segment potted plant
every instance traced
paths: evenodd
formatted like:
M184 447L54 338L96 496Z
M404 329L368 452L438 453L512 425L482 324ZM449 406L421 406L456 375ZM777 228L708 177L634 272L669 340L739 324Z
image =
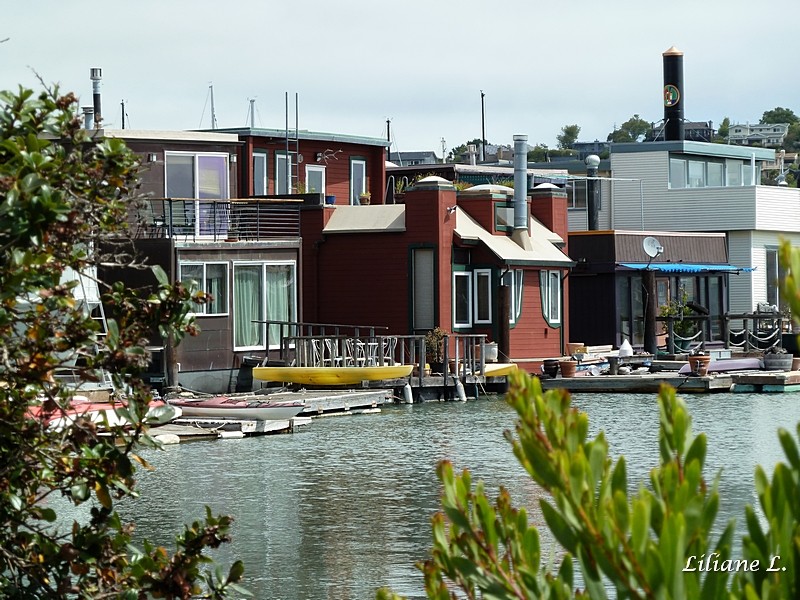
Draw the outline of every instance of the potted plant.
M426 355L426 362L430 365L431 371L439 373L443 372L444 352L444 343L448 333L438 326L426 333L424 338Z
M362 192L359 196L359 201L361 205L369 205L371 200L371 193L367 191L366 192Z
M687 305L687 297L685 292L680 299L672 299L665 304L661 305L659 312L659 316L664 317L672 317L672 331L675 336L673 342L676 349L683 351L688 349L690 341L685 338L690 338L697 332L696 322L686 318L692 311ZM663 321L664 333L669 333L669 321Z
M765 350L763 357L764 369L771 371L790 371L792 368L793 355L786 351L788 350L777 344Z
M707 375L709 366L711 359L710 355L698 348L689 353L688 360L692 373L701 376Z

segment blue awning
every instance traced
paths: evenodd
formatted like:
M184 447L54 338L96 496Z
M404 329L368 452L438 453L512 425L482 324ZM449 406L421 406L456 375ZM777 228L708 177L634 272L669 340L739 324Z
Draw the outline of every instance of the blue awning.
M731 265L721 264L672 263L649 263L649 267L647 263L618 263L619 266L635 270L643 270L647 269L667 273L692 273L715 272L749 272L754 269L751 267L739 267Z

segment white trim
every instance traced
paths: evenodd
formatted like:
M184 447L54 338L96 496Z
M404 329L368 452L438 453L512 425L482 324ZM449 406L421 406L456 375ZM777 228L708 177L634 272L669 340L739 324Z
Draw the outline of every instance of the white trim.
M230 263L226 261L196 261L189 260L185 261L179 261L179 281L184 281L183 271L185 266L202 266L202 280L198 282L200 290L206 293L210 293L205 289L207 265L222 265L225 269L224 279L225 291L225 312L217 313L206 312L208 305L206 304L202 305L202 312L193 312L192 314L197 317L212 317L228 316L230 313Z
M326 166L307 164L305 172L305 181L306 193L318 193L324 195L326 194ZM322 190L312 190L309 186L309 173L316 172L321 173L322 183Z
M472 294L473 290L472 279L472 271L454 271L452 283L452 314L453 328L468 328L472 326L473 306ZM457 307L456 296L456 278L463 277L467 279L467 284L466 288L467 294L467 322L458 322L456 312Z
M473 287L474 309L473 324L492 324L492 269L473 269ZM484 319L480 319L480 297L479 288L482 280L486 281L486 300L488 304L488 317Z

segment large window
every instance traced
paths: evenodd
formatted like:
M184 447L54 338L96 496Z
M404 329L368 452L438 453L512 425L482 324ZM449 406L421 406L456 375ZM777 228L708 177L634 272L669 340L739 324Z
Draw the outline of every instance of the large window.
M350 192L350 204L356 205L360 204L359 199L359 195L367 190L366 181L366 161L361 159L351 159L350 164L351 169Z
M782 304L779 289L779 281L787 276L785 271L779 261L778 254L778 249L774 247L768 247L766 250L766 267L765 272L766 278L767 302L771 305L781 308Z
M753 180L758 185L761 175L761 168L757 164L754 173L749 161L744 161L737 159L727 159L723 162L719 159L710 159L706 160L686 155L674 155L669 158L669 185L670 189L717 187L725 186L734 187L752 185Z
M306 165L306 174L305 189L307 193L314 193L325 194L326 192L325 188L326 184L325 177L326 172L324 166L312 165Z
M268 326L262 321L287 321L292 322L297 320L296 265L292 263L234 263L234 346L236 350L274 348L280 345L281 325L276 323ZM282 331L288 332L285 326Z
M205 202L201 200L225 200L229 198L228 155L219 153L178 153L166 152L165 157L165 187L166 197L173 199L193 199L198 201L173 204L173 223L185 228L187 233L198 235L221 235L227 231L228 219L227 208L224 203L214 202Z
M185 281L190 279L197 282L200 290L211 296L211 301L194 309L196 314L209 315L224 315L228 313L228 268L227 263L187 263L180 263L180 280Z
M558 326L561 322L561 272L554 270L548 271L543 269L540 273L540 288L543 316L550 326Z
M254 152L253 157L253 194L259 196L268 194L267 152Z

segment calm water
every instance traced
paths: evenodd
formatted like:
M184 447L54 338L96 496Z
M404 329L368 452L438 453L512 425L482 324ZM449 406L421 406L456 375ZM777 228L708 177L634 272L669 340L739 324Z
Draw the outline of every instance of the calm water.
M145 455L158 470L140 474L141 498L122 506L122 512L136 523L139 534L166 545L184 522L204 515L204 506L234 516L233 540L214 556L225 566L239 557L246 564L246 585L259 599L364 599L374 597L375 589L385 584L411 598L423 597L422 577L413 564L426 556L431 545L429 518L438 507L439 487L435 474L436 462L446 458L484 480L493 492L501 484L509 488L515 503L531 508L535 522L542 523L537 500L541 493L517 463L501 432L513 426L515 413L498 398L484 398L463 403L435 403L387 407L380 414L318 419L298 434L188 443ZM781 425L793 431L800 418L800 396L789 394L764 395L720 394L686 397L694 418L694 432L706 431L709 438L708 476L723 468L721 522L736 515L743 524L743 505L756 502L752 482L755 463L770 467L783 457L774 431ZM657 462L658 411L655 395L593 395L575 396L574 404L589 413L593 434L604 429L613 455L626 454L630 482L639 482Z

